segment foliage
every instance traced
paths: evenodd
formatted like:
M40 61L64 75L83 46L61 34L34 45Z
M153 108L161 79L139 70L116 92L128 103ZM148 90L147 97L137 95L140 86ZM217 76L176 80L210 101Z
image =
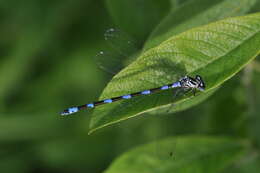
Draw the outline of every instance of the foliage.
M155 144L151 143L134 149L127 153L122 156L115 161L108 170L107 173L126 172L167 172L219 172L235 160L239 159L245 153L246 145L242 141L220 137L183 136L179 138L177 136L177 144L178 150L172 153L168 153L172 159L162 159L151 153L154 148ZM168 139L161 140L159 144L161 148L159 152L162 153L176 143L176 138L166 138Z
M171 0L162 1L150 0L68 0L24 1L12 0L0 2L0 31L1 36L0 43L1 56L0 71L0 147L0 171L13 173L32 172L160 172L259 172L259 151L260 141L259 134L260 72L259 57L255 58L259 53L260 0ZM81 112L74 116L60 117L58 112L68 106L96 101L101 92L101 98L121 95L170 83L177 80L183 74L193 75L200 74L206 80L207 88L206 93L199 93L194 97L190 94L171 100L172 91L159 93L155 95L119 103L105 105L91 112ZM98 51L109 48L103 37L104 31L113 25L121 29L135 39L139 48L126 61L131 63L111 79L107 74L100 71L95 62L94 58ZM87 136L89 123L92 131L101 129ZM115 125L106 128L100 128L116 122ZM166 106L175 103L171 110Z
M156 47L151 49L140 55L140 57L126 68L116 75L108 85L100 98L108 98L126 94L133 93L147 89L159 87L177 80L183 74L194 76L197 74L202 75L207 87L205 94L213 94L207 92L215 88L231 77L253 58L259 54L260 32L260 15L256 14L243 17L231 18L185 32L175 37L170 38ZM147 97L140 97L125 101L125 103L115 103L112 105L108 105L95 109L90 126L92 129L99 128L108 124L132 117L137 115L171 103L177 105L183 102L191 102L194 100L187 100L187 97L183 97L173 100L170 91L158 93ZM198 94L196 97L201 97L208 98Z

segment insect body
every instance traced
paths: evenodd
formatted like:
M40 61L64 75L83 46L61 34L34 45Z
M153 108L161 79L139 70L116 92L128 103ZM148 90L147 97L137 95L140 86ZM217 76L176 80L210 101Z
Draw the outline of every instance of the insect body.
M181 88L185 90L190 89L191 89L194 95L195 95L196 90L204 91L205 87L206 87L204 82L201 76L197 75L196 74L195 78L189 77L191 76L186 76L179 79L179 81L166 85L160 87L142 91L134 93L121 96L115 97L108 99L103 100L79 106L73 107L66 109L62 112L61 111L61 115L69 115L77 112L83 109L89 108L93 108L100 105L126 99L130 99L133 97L144 95L148 95L159 91L166 90L173 88Z

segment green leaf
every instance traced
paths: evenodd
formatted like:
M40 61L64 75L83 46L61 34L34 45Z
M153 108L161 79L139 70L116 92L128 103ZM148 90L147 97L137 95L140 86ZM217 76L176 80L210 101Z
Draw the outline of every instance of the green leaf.
M256 0L198 0L191 0L186 3L182 6L171 11L161 22L154 30L150 36L144 47L144 50L154 47L158 45L163 41L167 40L171 36L176 35L191 28L203 25L218 20L239 15L242 15L248 12L253 7L256 5Z
M260 158L258 152L257 152L251 151L253 152L249 152L243 159L239 160L230 168L222 172L223 173L259 173L260 167Z
M241 17L230 18L198 28L193 29L169 39L158 46L149 50L141 55L139 58L115 76L107 86L100 99L113 97L157 87L177 81L180 76L187 75L193 76L197 74L202 76L206 84L206 89L205 94L214 89L233 76L245 65L252 59L259 54L260 48L260 13L250 15ZM173 103L177 105L185 101L191 101L191 93L186 95L173 98L172 90L168 90L146 96L135 97L135 98L101 106L95 109L90 123L91 132L97 129L141 114L145 112L151 111ZM201 97L204 93L198 93L196 97Z
M248 146L242 141L229 138L221 137L211 137L189 136L183 137L173 138L174 137L169 138L159 141L143 145L133 149L127 152L114 161L105 173L147 173L151 172L156 173L158 172L163 173L170 173L174 172L183 173L206 172L215 173L221 172L225 168L231 165L235 161L243 156ZM160 150L156 154L156 146L160 146ZM166 158L162 159L164 155L168 155L168 160L166 156ZM171 149L175 146L174 150ZM171 156L174 159L170 159Z

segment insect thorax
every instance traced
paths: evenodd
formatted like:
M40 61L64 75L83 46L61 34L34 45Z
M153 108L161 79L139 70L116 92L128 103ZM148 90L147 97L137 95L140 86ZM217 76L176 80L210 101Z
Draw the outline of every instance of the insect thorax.
M180 82L182 87L185 88L197 88L199 84L198 83L196 80L191 77L187 76L186 76L182 78L181 77Z

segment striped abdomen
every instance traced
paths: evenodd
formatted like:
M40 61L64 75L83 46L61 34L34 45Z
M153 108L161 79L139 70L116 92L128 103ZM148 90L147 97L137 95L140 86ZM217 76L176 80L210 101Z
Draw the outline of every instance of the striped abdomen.
M178 82L160 87L147 90L126 95L115 97L108 99L106 99L99 101L87 104L86 104L79 106L69 108L65 110L60 114L63 115L69 115L78 112L80 110L87 108L93 108L100 105L110 103L121 100L128 99L132 99L130 98L142 95L147 95L163 90L168 90L166 89L181 87L181 84L179 80Z

